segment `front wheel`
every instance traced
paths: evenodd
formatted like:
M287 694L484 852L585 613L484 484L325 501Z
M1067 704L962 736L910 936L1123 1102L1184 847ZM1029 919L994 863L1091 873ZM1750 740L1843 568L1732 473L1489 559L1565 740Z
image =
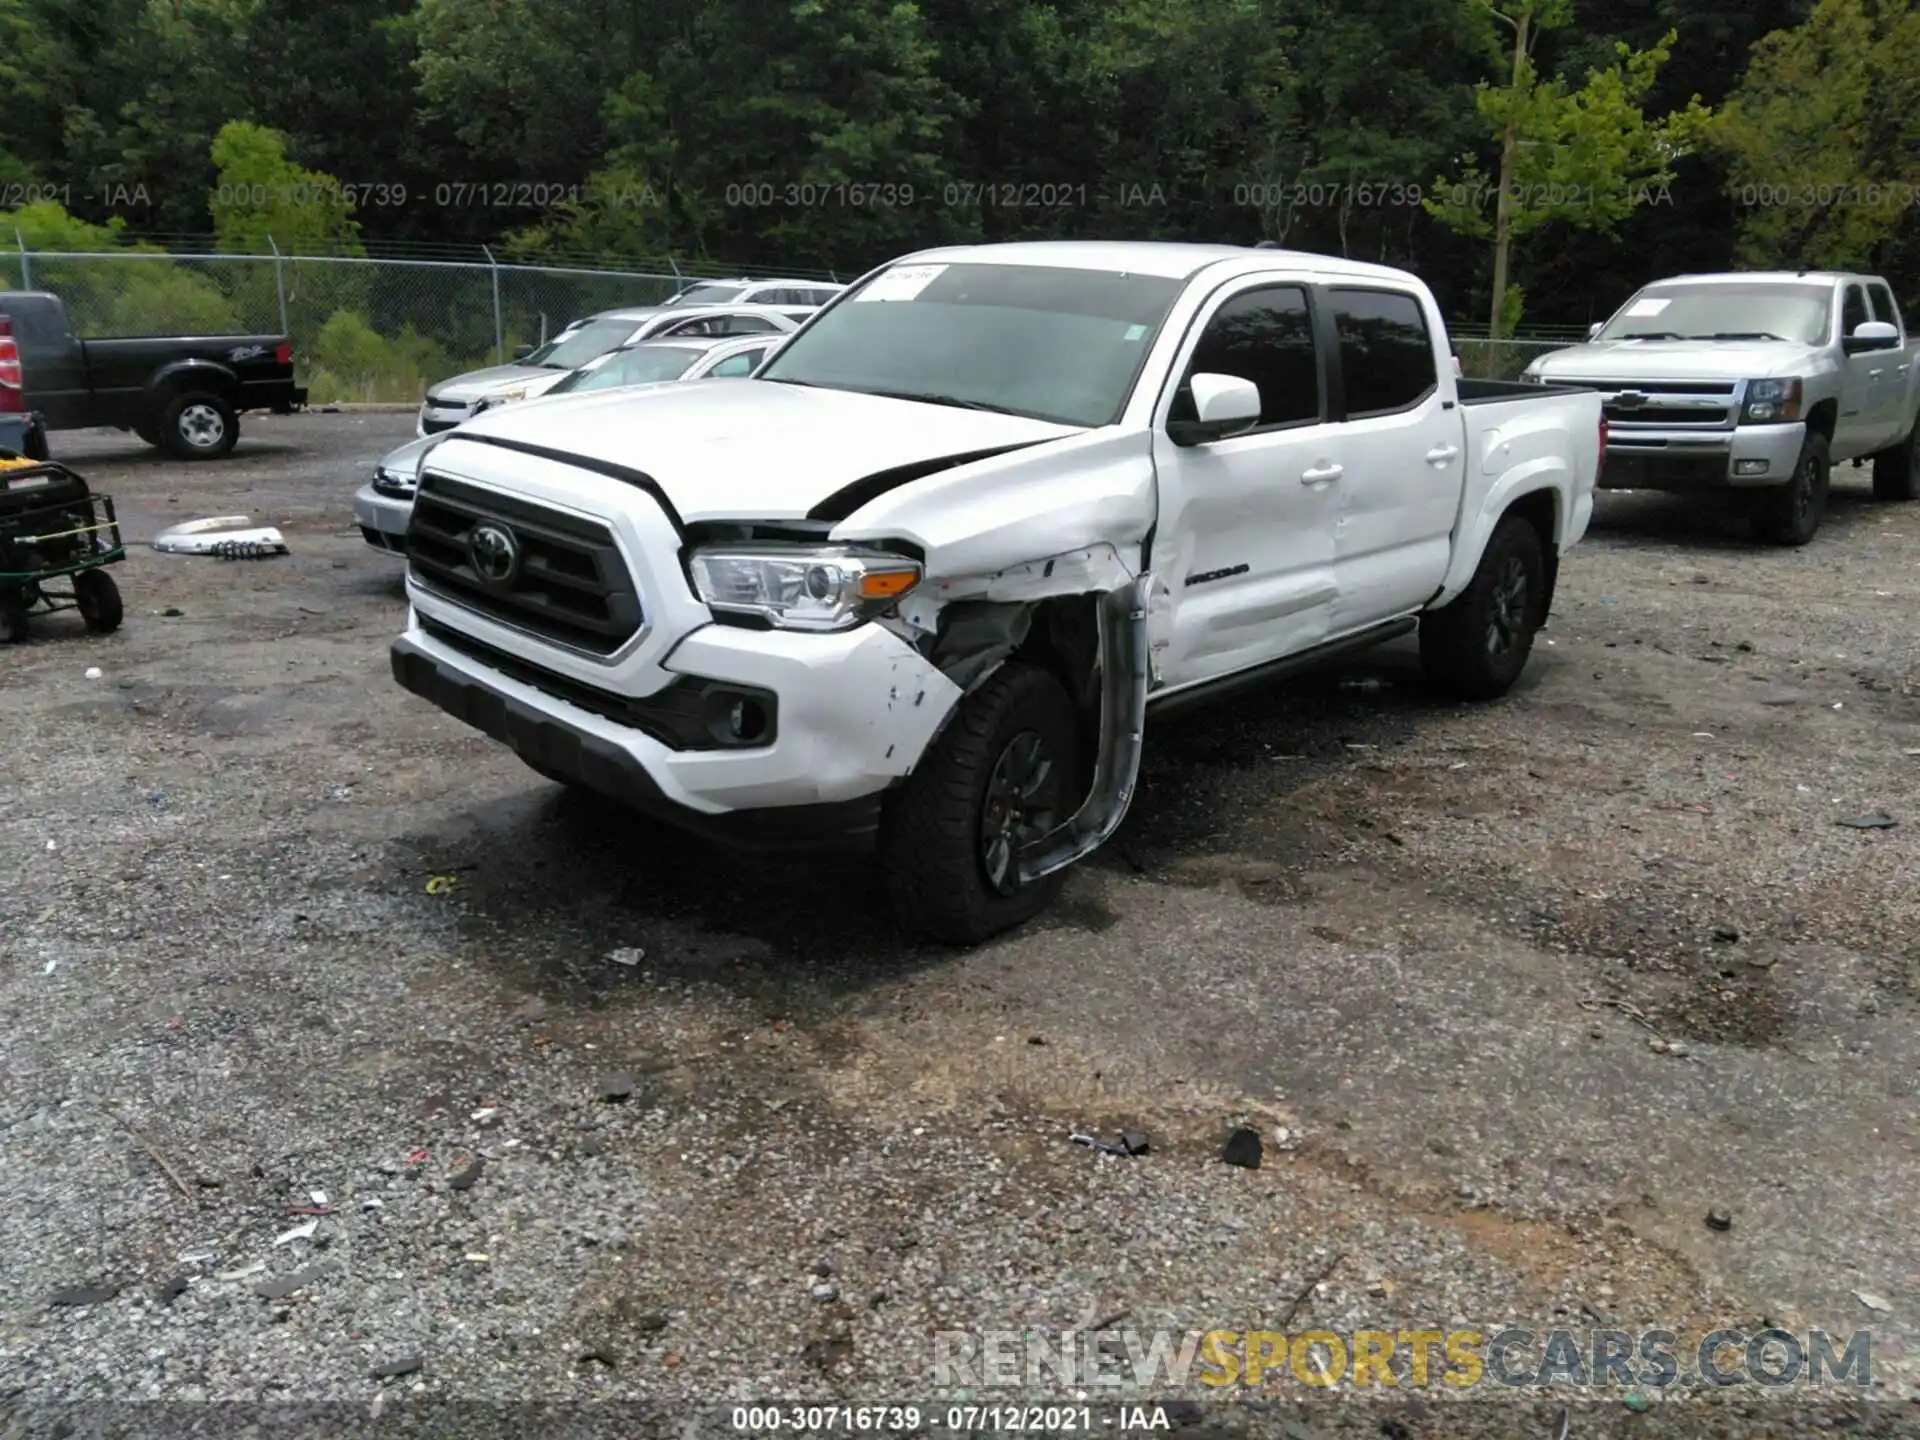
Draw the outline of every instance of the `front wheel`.
M176 458L187 460L208 460L222 458L233 450L239 435L238 414L223 397L212 392L190 392L174 397L166 407L159 430L162 447Z
M1872 491L1876 500L1897 502L1912 501L1920 497L1920 420L1902 443L1873 457Z
M904 930L942 943L968 945L1023 923L1045 909L1064 883L1065 871L1021 884L1016 867L1019 849L1068 821L1078 804L1083 768L1079 725L1068 692L1050 672L1022 662L1008 662L961 705L961 709L886 806L880 837L880 860L894 915Z
M72 582L77 607L88 631L105 635L118 629L123 620L123 604L121 594L113 577L100 568L75 574Z
M1539 531L1525 518L1509 515L1498 524L1466 589L1445 606L1422 617L1419 630L1419 648L1424 676L1437 688L1460 699L1489 700L1505 694L1517 680L1529 658L1536 631L1544 618L1546 560Z
M1794 547L1807 545L1819 530L1827 504L1832 468L1828 438L1819 431L1808 430L1790 483L1761 493L1753 521L1757 536L1773 544Z

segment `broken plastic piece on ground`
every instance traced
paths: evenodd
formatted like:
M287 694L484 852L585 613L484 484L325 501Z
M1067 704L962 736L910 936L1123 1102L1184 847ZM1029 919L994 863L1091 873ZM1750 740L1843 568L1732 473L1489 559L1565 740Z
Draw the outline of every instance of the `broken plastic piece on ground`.
M638 947L624 947L610 952L607 957L610 962L629 967L638 966L645 957L645 949Z
M153 549L163 553L210 555L225 558L257 558L290 553L280 531L273 527L254 527L248 515L214 517L177 524L157 533L151 543Z
M1093 1149L1101 1153L1120 1156L1126 1156L1145 1152L1145 1137L1138 1132L1127 1132L1138 1137L1142 1141L1140 1150L1129 1149L1124 1136L1120 1143L1105 1142L1083 1132L1074 1132L1069 1136L1070 1142Z
M1839 826L1863 830L1870 829L1889 829L1897 826L1898 821L1883 812L1872 812L1857 817L1838 820L1834 823Z
M430 895L439 895L450 893L456 886L458 882L458 877L454 875L435 875L428 880L425 887L426 893Z
M318 1219L310 1219L301 1225L296 1226L276 1237L272 1244L278 1246L299 1239L311 1239L317 1230Z

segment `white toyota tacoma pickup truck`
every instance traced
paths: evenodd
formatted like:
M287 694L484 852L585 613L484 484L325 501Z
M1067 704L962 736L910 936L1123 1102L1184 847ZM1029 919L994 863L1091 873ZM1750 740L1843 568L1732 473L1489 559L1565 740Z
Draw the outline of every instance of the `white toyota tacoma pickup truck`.
M1030 918L1121 822L1134 792L1146 718L1417 631L1426 672L1457 697L1493 698L1513 685L1548 614L1560 558L1586 532L1605 434L1597 392L1458 380L1436 300L1418 278L1395 269L1274 249L1062 241L923 251L869 274L823 310L752 377L636 394L566 397L469 421L424 461L408 537L410 618L390 657L398 683L512 748L541 775L609 795L694 831L747 844L873 845L900 922L928 938L968 944Z

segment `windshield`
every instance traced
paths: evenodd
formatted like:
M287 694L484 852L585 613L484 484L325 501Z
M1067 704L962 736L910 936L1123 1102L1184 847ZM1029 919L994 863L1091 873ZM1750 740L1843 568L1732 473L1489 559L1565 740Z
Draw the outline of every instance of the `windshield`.
M1810 284L1718 282L1703 284L1660 284L1643 289L1606 324L1595 340L1652 339L1778 339L1813 345L1826 343L1832 295L1831 286Z
M674 297L670 303L684 305L724 304L733 302L744 292L745 286L730 284L703 284L694 286Z
M695 347L641 345L612 354L591 368L582 370L558 382L550 393L597 390L635 384L679 379L705 352Z
M755 379L896 396L1002 411L1074 426L1103 426L1117 421L1155 336L1182 287L1179 280L1047 266L953 264L895 266L881 272L782 346Z
M632 321L590 321L531 353L522 363L553 369L572 370L612 350L633 334L637 324Z

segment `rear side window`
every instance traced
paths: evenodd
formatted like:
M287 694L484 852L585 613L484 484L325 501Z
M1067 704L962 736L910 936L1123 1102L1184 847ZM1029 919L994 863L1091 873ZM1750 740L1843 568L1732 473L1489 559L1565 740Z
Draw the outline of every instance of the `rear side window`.
M1344 384L1345 410L1350 419L1407 410L1436 392L1438 381L1434 347L1419 300L1403 292L1336 288L1330 293Z
M1875 283L1869 287L1874 319L1894 325L1904 330L1901 313L1893 295L1888 286L1883 283Z
M1864 291L1858 284L1847 286L1844 294L1842 318L1842 336L1851 336L1859 326L1869 321L1870 317Z
M1279 426L1319 420L1322 413L1318 366L1306 294L1301 287L1274 287L1247 291L1228 300L1212 317L1198 343L1187 374L1221 374L1249 380L1259 388L1261 399L1260 427ZM1170 412L1171 420L1195 418L1190 391L1183 385Z

